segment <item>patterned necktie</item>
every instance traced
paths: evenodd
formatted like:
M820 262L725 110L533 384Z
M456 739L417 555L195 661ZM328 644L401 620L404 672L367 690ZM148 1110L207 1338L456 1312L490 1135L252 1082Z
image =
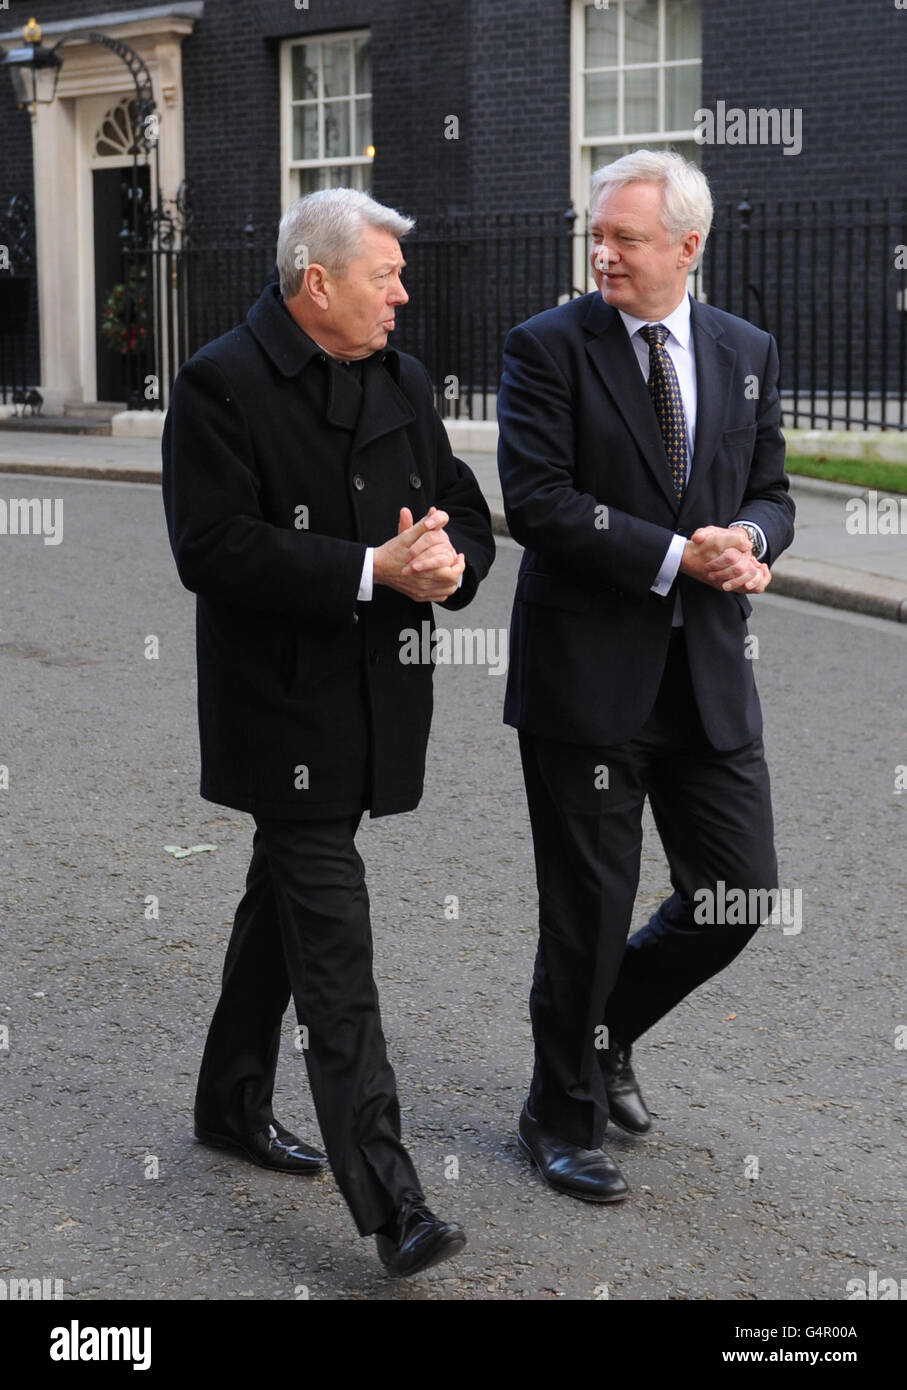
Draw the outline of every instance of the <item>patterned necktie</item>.
M639 332L649 346L649 366L648 387L660 426L676 497L682 498L686 481L687 447L686 421L681 393L675 367L665 345L669 332L663 323L643 326Z

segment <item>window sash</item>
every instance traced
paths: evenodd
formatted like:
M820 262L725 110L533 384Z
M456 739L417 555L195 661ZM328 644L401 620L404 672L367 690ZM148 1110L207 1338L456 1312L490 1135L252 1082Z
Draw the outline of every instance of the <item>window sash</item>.
M370 40L371 34L368 28L287 39L281 46L280 64L281 138L282 191L284 208L296 197L302 171L336 168L362 169L374 163L374 154L360 147L366 134L371 148L371 111L372 91L370 57L367 75L368 87L360 90L357 84L362 76L357 41ZM347 51L345 63L349 78L348 91L339 96L325 95L325 45L343 43ZM293 52L303 47L313 49L317 58L317 87L315 96L295 96L293 85ZM305 150L303 131L297 127L298 113L306 110L316 112L314 132L318 154L297 155L296 150ZM339 145L349 153L328 153L326 119L332 108L343 115L338 124L346 137Z
M624 0L610 0L610 11L616 21L616 62L588 63L587 10L594 8L593 0L573 0L571 8L571 51L570 74L571 106L571 188L574 206L582 219L587 215L591 169L638 147L675 148L696 163L701 159L701 146L696 142L693 127L666 128L668 74L702 70L702 4L700 10L697 57L666 57L667 35L672 28L675 43L680 43L690 53L689 25L677 24L675 15L669 20L668 6L673 0L658 0L658 61L626 63ZM657 110L652 106L657 129L629 131L625 129L625 75L647 69L657 71ZM609 133L595 132L587 135L587 76L594 78L608 73L618 89L613 111L614 125ZM584 252L582 237L574 240L573 282L579 292L593 288L590 268ZM615 49L599 43L598 51L610 59ZM675 77L669 80L680 84L682 79ZM701 93L701 77L697 86Z
M701 68L702 58L666 58L667 27L666 6L669 0L658 0L657 61L626 63L626 10L624 0L613 0L617 21L617 62L604 64L587 64L586 12L593 7L591 1L580 8L579 21L580 62L579 67L579 97L581 105L578 114L581 146L634 143L643 144L652 141L690 140L693 136L693 126L666 129L666 74L668 70L683 68ZM656 72L656 126L650 130L626 129L626 74L645 71ZM608 131L587 131L589 112L588 79L614 73L616 80L616 129Z

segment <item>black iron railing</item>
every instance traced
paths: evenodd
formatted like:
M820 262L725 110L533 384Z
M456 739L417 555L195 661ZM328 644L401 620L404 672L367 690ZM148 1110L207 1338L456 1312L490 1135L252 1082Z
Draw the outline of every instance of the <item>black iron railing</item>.
M853 199L744 203L720 210L703 266L703 292L710 302L771 331L779 346L785 425L829 429L907 428L907 197L884 199Z
M820 428L907 430L907 197L898 199L739 203L719 207L702 267L691 284L693 293L772 332L779 345L785 425ZM420 220L405 244L409 304L400 310L393 344L420 357L430 372L442 415L461 419L494 420L503 342L510 327L535 313L594 287L588 272L590 239L570 209L506 215L488 214ZM176 370L196 350L242 320L274 268L274 242L248 227L227 242L209 243L180 206L176 215L160 215L145 245L129 249L124 258L138 269L154 306L149 330L129 374L145 408L166 407ZM0 390L9 391L11 377L2 357L12 335L0 326Z
M405 283L411 302L400 311L393 344L421 358L432 376L441 413L454 418L493 419L503 343L510 328L535 313L575 294L575 254L574 217L541 212L528 214L505 214L420 221L405 245L406 264Z
M787 426L858 429L907 427L907 272L897 262L907 262L907 198L880 200L807 201L790 204L740 202L719 208L703 264L691 283L693 293L774 333L781 357L784 416ZM520 214L490 214L421 220L406 241L408 305L400 311L393 344L420 357L430 372L442 415L460 419L494 420L503 342L510 327L539 311L594 287L588 273L590 238L571 210ZM193 245L185 250L147 253L172 289L169 357L161 369L168 385L175 366L206 341L239 322L273 266L273 245L246 237L224 246Z
M0 403L24 409L29 386L29 365L35 356L29 334L34 312L34 268L32 220L30 203L23 195L17 195L11 199L7 209L0 217Z

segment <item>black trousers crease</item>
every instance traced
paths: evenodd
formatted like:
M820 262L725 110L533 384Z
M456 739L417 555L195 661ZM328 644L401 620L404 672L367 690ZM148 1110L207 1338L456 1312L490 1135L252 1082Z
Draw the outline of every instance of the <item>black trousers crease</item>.
M699 718L686 657L683 628L675 629L656 705L638 736L620 745L591 747L520 733L520 746L534 846L539 903L539 939L530 998L535 1054L528 1106L538 1122L564 1140L590 1149L601 1146L609 1113L602 1066L609 1037L631 1045L690 992L735 959L758 928L758 922L739 925L696 922L697 890L763 889L778 886L769 780L761 738L728 752L710 746ZM643 806L648 797L668 862L673 891L638 932L627 940L639 881Z
M360 816L324 821L256 820L252 857L225 958L221 995L210 1026L199 1077L195 1108L197 1121L210 1129L242 1134L266 1127L273 1119L272 1100L283 1014L293 998L315 1110L331 1168L361 1235L371 1234L387 1221L406 1194L422 1194L415 1168L402 1142L395 1076L388 1059L372 965L372 937L364 867L354 843Z

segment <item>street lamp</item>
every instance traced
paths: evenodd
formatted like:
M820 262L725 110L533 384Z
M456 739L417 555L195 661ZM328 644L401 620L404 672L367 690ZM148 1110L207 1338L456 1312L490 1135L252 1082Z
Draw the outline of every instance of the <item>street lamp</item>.
M10 51L6 58L19 108L28 107L33 115L38 104L53 104L63 59L58 51L64 44L77 37L102 46L116 54L128 68L136 88L136 108L134 157L140 148L146 155L157 141L157 118L151 78L146 65L140 55L125 42L95 31L82 35L64 34L50 50L41 43L42 30L32 17L23 30L24 46Z
M32 17L23 30L24 46L11 50L6 56L6 64L9 68L18 108L28 107L33 113L38 104L51 104L54 100L62 59L54 48L49 50L41 42L42 30Z

